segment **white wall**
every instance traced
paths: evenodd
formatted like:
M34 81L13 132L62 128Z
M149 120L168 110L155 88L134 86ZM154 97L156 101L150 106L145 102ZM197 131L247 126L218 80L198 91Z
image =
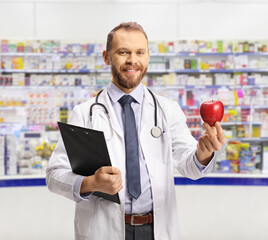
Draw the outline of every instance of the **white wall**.
M205 240L268 240L268 233L267 229L268 225L268 206L267 202L268 196L268 187L226 186L197 186L189 185L187 186L177 186L176 189L178 208L178 213L182 240L194 240L198 239ZM54 194L48 191L47 187L22 187L20 188L0 188L0 239L7 240L70 240L74 239L73 218L74 220L74 203L68 199Z
M8 1L0 0L0 39L6 38L9 39L47 39L90 40L105 40L108 32L115 26L123 21L137 21L144 27L148 35L151 40L171 39L268 39L267 23L268 19L268 0L253 1L231 0L220 1L215 0L207 1L201 0L197 1L187 0L144 0L87 0L69 1L59 0L55 1L49 0L26 0Z

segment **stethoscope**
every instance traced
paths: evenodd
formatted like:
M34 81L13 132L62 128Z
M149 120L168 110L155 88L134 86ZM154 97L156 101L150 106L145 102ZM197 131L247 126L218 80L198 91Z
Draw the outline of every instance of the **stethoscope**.
M152 97L153 98L155 111L154 112L154 121L155 123L151 130L151 135L155 138L159 138L162 134L162 129L158 126L157 125L157 106L156 99L153 93L148 89ZM92 104L90 108L90 120L92 117L93 107L99 105L97 106L101 106L104 109L106 114L107 114L108 118L110 119L108 110L104 104L98 102L99 95L100 95L103 90L101 90L97 95L95 101L96 102Z

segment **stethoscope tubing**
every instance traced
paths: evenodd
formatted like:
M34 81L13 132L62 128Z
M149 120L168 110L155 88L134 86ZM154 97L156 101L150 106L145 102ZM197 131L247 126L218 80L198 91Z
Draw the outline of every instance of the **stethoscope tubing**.
M162 133L162 132L161 128L157 126L157 106L156 99L153 93L148 89L148 90L152 97L154 102L154 126L151 131L152 136L156 138L160 137ZM101 103L98 102L98 99L103 90L101 90L101 92L100 90L96 96L95 103L92 104L90 108L90 120L91 118L93 113L93 107L98 105L102 107L109 118L109 113L105 105Z

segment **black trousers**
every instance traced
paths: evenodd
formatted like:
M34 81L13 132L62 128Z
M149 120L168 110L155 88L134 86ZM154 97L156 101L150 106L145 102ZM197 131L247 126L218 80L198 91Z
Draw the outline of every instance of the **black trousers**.
M154 240L153 223L152 224L148 224L133 226L129 224L125 224L125 229L126 235L125 240Z

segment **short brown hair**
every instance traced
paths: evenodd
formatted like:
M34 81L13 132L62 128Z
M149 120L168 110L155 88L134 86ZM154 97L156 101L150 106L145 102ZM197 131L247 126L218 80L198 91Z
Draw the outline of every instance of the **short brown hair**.
M109 53L112 47L112 44L114 33L120 29L123 29L127 31L139 31L143 33L148 43L148 38L142 26L135 22L123 22L117 26L112 30L110 32L107 37L106 49L107 53Z

